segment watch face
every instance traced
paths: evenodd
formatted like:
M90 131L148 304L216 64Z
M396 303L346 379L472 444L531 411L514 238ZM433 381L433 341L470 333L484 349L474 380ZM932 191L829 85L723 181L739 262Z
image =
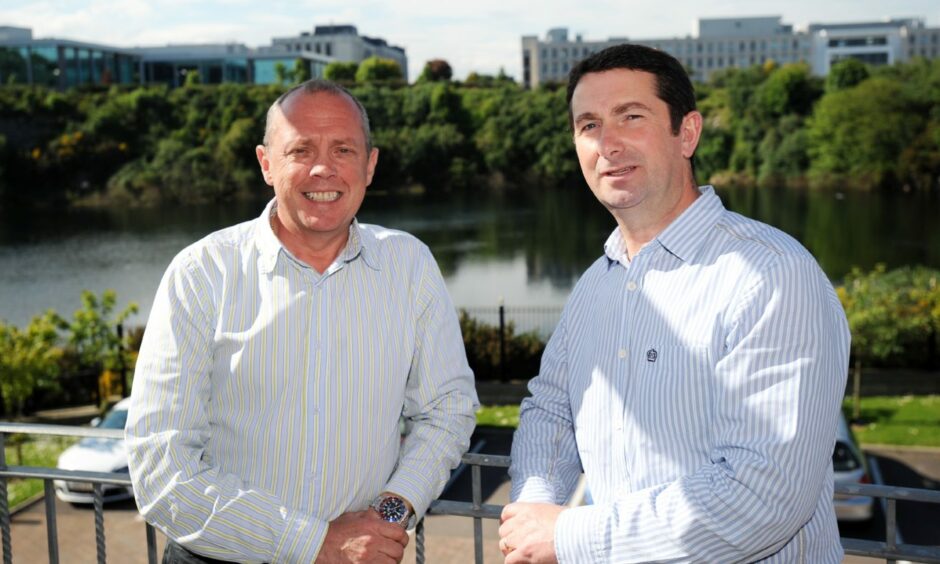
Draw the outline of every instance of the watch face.
M378 505L377 510L382 518L388 522L399 523L403 522L406 518L408 510L403 500L397 497L386 497Z

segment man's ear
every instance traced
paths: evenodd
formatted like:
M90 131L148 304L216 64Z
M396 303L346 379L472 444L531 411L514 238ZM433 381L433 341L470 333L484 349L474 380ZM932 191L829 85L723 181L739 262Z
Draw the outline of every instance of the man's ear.
M271 164L266 154L266 148L263 144L256 146L256 154L265 182L272 187L274 184L272 175L270 169Z
M702 115L697 111L693 110L685 115L680 126L679 134L681 138L682 148L682 156L685 158L691 158L697 147L701 135L703 120Z

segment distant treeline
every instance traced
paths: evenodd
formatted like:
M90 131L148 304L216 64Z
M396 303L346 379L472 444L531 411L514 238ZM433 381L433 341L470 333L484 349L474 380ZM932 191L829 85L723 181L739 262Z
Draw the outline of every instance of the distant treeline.
M78 202L138 204L220 201L258 192L261 182L253 148L262 139L265 109L288 85L275 86L190 84L177 90L163 87L118 87L60 92L32 87L0 86L0 205L40 204L55 205ZM807 65L767 65L721 71L696 88L706 127L695 159L698 180L765 185L784 184L848 188L935 189L940 185L940 60L921 60L873 69L851 59L836 64L827 78L813 77ZM382 150L375 185L386 188L423 186L428 191L480 189L484 186L562 182L579 173L570 135L563 88L556 84L529 91L504 78L466 82L424 80L411 86L377 82L350 86L370 112L375 144Z

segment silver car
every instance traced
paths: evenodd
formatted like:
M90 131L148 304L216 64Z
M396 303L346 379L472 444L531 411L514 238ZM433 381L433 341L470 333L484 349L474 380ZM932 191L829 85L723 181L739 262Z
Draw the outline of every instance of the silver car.
M851 431L844 418L840 416L833 457L834 483L839 484L871 484L864 456L857 444ZM834 504L836 516L839 521L866 521L872 518L873 512L873 498L866 496L857 496L841 494L834 494Z

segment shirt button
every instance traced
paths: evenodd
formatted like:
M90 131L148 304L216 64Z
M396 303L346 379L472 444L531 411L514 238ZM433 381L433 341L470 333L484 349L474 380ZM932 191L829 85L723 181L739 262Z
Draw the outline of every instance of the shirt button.
M620 349L618 352L618 356L621 360L622 359L626 358L627 354L627 353L626 349Z
M638 287L638 286L634 281L630 281L627 285L627 289L630 291L635 291Z

